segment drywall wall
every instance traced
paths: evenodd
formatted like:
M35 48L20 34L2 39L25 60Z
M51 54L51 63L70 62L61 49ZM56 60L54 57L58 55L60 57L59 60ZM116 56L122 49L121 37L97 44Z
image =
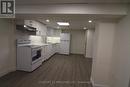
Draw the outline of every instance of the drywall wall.
M74 30L70 29L68 30L67 28L66 30L62 30L63 33L70 33L71 35L71 40L70 45L71 43L70 48L70 52L74 54L85 54L85 31L83 30Z
M130 86L127 85L129 85L130 75L130 6L129 9L128 16L127 16L120 20L117 26L116 33L115 41L114 43L113 58L112 69L111 73L112 73L111 79L112 83L111 81L112 86L110 87L130 87Z
M12 71L15 71L16 69L16 51L15 36L15 28L14 21L11 19L0 19L0 76L2 76Z
M93 45L94 33L94 29L88 29L90 30L86 30L86 55L84 55L88 58L92 58L93 52Z
M115 31L116 27L116 23L107 23L99 22L96 27L95 34L95 39L96 41L94 42L96 46L93 47L97 47L94 50L95 52L93 60L92 73L92 82L94 86L95 87L109 87L110 77L110 72L112 56L113 47L114 39Z

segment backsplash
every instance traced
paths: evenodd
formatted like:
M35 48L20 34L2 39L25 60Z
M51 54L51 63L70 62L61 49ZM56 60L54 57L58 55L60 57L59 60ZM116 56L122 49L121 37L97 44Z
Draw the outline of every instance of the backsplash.
M24 35L26 36L21 36L16 38L19 39L30 40L31 42L31 44L36 45L40 44L44 44L46 41L46 36L41 36L29 35Z
M60 43L60 37L47 37L47 43Z
M26 25L36 28L37 30L36 34L33 34L29 32L26 32L16 29L16 39L20 39L29 40L32 42L30 43L35 45L36 44L44 44L46 41L46 37L47 27L43 24L40 22L34 20L20 20L16 22L19 24L18 22L22 22L21 21L24 23L21 25Z
M30 41L31 39L31 44L38 45L36 44L41 44L45 43L45 37L41 36L36 36L30 35L29 38Z
M16 33L16 39L20 39L31 40L31 44L35 44L33 45L38 44L42 44L46 42L46 36L44 35L45 36L41 35L43 36L34 35L30 35L26 33L21 32L17 30Z

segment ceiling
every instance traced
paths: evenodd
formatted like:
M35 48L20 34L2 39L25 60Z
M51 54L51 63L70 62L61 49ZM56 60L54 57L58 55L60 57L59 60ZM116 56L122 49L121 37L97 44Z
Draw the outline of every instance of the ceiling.
M21 5L26 4L31 4L29 5L34 4L39 4L37 5L42 4L83 4L94 3L98 4L96 3L130 3L130 0L16 0L16 5L20 5L21 3Z
M83 29L83 27L87 27L85 28L90 29L95 28L95 25L97 21L111 21L116 22L122 18L122 16L116 15L110 15L112 16L108 15L80 15L82 14L78 15L74 14L72 15L58 14L60 15L56 14L58 15L51 14L47 15L48 14L29 14L23 15L25 14L23 14L16 15L16 18L19 19L27 19L36 20L44 24L49 27L55 28L59 27L58 26L56 22L69 22L70 24L70 26L68 27L62 27L60 26L61 29ZM16 5L39 5L56 4L95 4L99 3L102 4L123 3L123 4L130 3L130 0L16 0ZM51 21L48 23L44 20L48 19ZM94 21L91 23L87 22L90 20Z
M26 19L32 20L36 20L44 24L48 27L51 27L57 29L58 25L56 22L69 22L70 24L70 26L68 27L63 27L59 26L61 30L62 29L83 29L83 27L86 27L87 29L91 29L95 28L95 23L98 21L107 21L116 22L122 18L124 16L110 15L112 16L108 15L78 15L70 14L72 15L58 14L56 15L52 14L46 15L48 14L44 15L40 15L36 14L38 15L26 14L27 15L19 14L21 15L16 15L16 18L19 19L24 19L28 20ZM94 21L91 23L87 22L90 20ZM47 19L51 20L49 21L51 22L46 22Z

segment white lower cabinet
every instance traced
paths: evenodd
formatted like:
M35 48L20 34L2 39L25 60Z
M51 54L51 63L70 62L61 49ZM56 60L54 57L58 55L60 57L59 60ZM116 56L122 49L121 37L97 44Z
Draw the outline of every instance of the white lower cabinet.
M52 44L52 54L53 56L56 52L56 44Z
M47 46L48 48L47 47L48 51L48 58L50 58L52 54L52 45L51 44Z
M45 61L45 46L42 46L42 54L41 52L42 58L42 62Z
M61 44L56 44L55 50L57 54L58 52L59 54L60 45Z
M42 48L42 61L44 61L48 59L53 55L58 52L58 48L59 48L58 44L47 44L49 45L44 45Z
M47 45L45 45L44 53L45 51L44 55L45 53L44 59L45 57L45 60L49 58L49 46Z

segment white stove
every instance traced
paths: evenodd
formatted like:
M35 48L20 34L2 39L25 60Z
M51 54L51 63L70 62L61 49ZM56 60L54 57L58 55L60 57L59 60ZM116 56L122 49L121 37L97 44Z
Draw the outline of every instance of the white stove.
M30 72L34 70L39 67L42 63L41 56L41 52L42 50L41 45L35 45L31 44L31 41L30 40L18 39L17 42L17 70L21 70Z
M41 45L37 45L29 44L19 44L21 45L17 45L17 47L23 47L21 46L26 47L34 48L41 47Z

